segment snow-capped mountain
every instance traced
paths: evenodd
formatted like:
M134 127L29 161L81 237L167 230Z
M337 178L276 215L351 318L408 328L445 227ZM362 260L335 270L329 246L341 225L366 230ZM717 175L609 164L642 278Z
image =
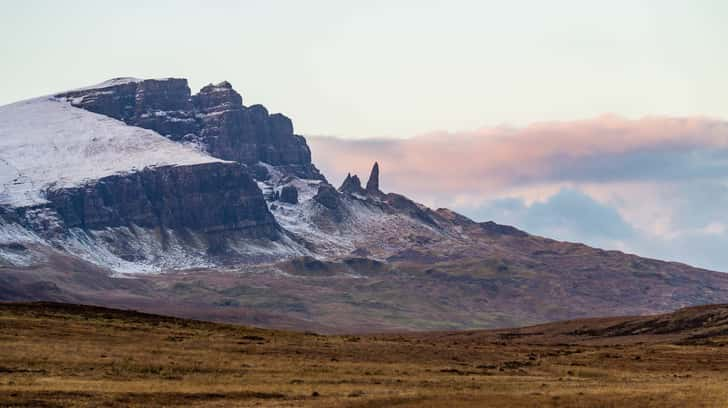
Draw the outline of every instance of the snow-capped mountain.
M220 264L223 260L256 261L280 254L307 253L284 234L269 211L261 193L244 164L215 157L206 151L221 135L210 136L210 125L199 136L188 134L193 140L174 140L155 131L153 126L130 126L108 112L96 113L87 104L110 100L106 106L122 111L132 105L137 107L135 119L159 118L151 125L178 126L184 111L171 109L189 106L191 98L185 80L168 79L148 81L127 78L113 80L60 95L38 98L0 107L0 181L1 235L5 243L30 241L69 253L118 272L144 272ZM206 114L190 111L188 121L196 122L203 115L224 117L231 109L210 110L210 100L205 100ZM29 263L33 257L5 254L4 261ZM123 92L136 88L132 103ZM203 147L197 141L206 136L209 144ZM182 94L173 93L183 84Z
M380 193L374 174L368 190L346 188L341 193L331 186L312 164L304 137L294 135L291 120L280 114L269 115L263 106L244 107L241 96L227 83L205 86L198 95L191 95L185 79L144 80L123 77L92 86L0 107L0 140L2 232L5 242L29 241L63 251L119 273L147 272L275 261L294 256L340 257L362 250L382 260L403 248L401 232L438 236L452 234L452 226L433 220L440 216L400 196ZM5 262L31 262L18 255L6 253Z
M205 86L194 96L183 78L150 79L118 78L104 83L0 107L0 299L52 299L133 307L197 317L276 325L274 315L302 327L333 330L467 328L502 326L595 315L661 312L695 304L728 302L728 275L539 237L494 222L478 223L446 209L432 210L401 195L379 190L380 169L376 162L364 187L358 176L350 174L337 190L314 166L305 138L294 133L292 121L282 114L271 114L261 105L245 106L241 95L227 82Z

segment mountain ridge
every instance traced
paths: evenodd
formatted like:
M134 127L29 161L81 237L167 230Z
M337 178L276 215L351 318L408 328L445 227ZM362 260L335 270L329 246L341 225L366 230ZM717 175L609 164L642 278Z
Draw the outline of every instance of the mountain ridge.
M380 191L379 177L386 177L375 160L365 187L357 175L349 175L337 190L314 166L305 138L295 134L290 119L258 105L244 106L242 96L227 82L207 85L194 95L183 78L152 80L118 78L98 85L0 107L0 163L10 170L0 180L0 299L61 299L119 306L138 305L153 311L156 302L195 305L199 312L231 321L251 310L292 320L303 327L333 327L347 331L447 329L502 327L608 314L650 314L698 304L728 302L728 276L698 268L534 236L516 228L489 221L480 223L447 209L431 209L400 194ZM34 200L15 199L29 190ZM134 284L124 277L133 273Z

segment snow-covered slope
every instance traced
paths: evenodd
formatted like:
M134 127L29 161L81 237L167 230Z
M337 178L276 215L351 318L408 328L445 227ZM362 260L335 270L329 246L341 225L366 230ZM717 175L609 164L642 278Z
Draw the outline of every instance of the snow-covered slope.
M43 190L51 186L58 188L75 186L87 181L115 174L130 172L153 166L178 165L188 165L222 161L199 151L193 147L173 142L153 131L127 125L121 121L71 106L69 102L50 97L43 97L0 107L0 204L18 207L44 203Z
M314 198L323 182L318 180L293 177L265 163L257 164L266 167L269 177L264 181L258 181L258 185L268 199L269 208L279 224L287 231L293 234L311 250L311 255L323 259L335 259L364 253L371 258L383 260L398 253L404 249L416 245L423 239L429 242L446 241L454 242L468 239L467 235L462 233L461 229L432 213L442 224L430 224L389 203L393 196L368 194L339 193L339 205L334 214ZM298 192L298 202L295 204L273 199L274 193L279 192L286 186L295 187ZM412 202L413 207L419 205ZM426 212L426 207L420 206Z

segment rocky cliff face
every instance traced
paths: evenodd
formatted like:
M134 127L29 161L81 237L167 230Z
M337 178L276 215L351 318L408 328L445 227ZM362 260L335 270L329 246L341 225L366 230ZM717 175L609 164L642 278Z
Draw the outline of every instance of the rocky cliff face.
M309 179L324 179L311 161L311 153L304 137L294 134L291 120L283 114L270 114L263 105L244 106L242 96L234 90L229 82L205 86L198 94L192 95L186 79L170 78L159 80L124 80L99 88L79 90L56 95L69 100L74 106L122 120L127 124L153 130L173 140L195 143L212 156L251 165L261 162L280 167L293 175Z
M260 189L242 166L233 162L211 162L193 165L158 167L91 180L77 187L49 188L45 193L46 203L25 207L0 207L0 267L9 260L12 265L33 264L47 256L48 251L71 254L97 265L119 272L139 273L158 272L163 270L269 261L296 252L297 246L290 241L269 210ZM2 244L8 242L24 245L19 252ZM35 249L29 250L24 246L30 244Z
M51 207L57 212L68 228L81 228L85 230L93 230L134 225L145 228L180 229L190 229L205 233L222 233L228 231L241 231L250 237L260 237L275 238L278 233L278 227L255 183L244 172L240 166L232 163L207 163L193 166L173 166L147 169L131 174L109 176L79 187L48 191L47 196Z

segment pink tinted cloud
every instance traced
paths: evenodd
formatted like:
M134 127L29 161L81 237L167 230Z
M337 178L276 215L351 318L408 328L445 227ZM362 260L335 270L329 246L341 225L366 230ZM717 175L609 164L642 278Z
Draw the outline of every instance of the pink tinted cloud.
M373 161L380 161L383 185L389 190L418 194L456 194L466 192L491 192L522 185L575 180L583 180L583 174L576 174L581 166L596 158L613 160L617 172L621 158L636 153L649 155L680 154L697 149L721 150L728 147L728 122L699 117L685 118L651 117L633 120L611 115L581 121L539 123L521 128L486 128L465 132L436 132L405 140L351 140L338 138L318 137L309 138L314 154L314 160L334 182L338 182L348 171L365 177Z

